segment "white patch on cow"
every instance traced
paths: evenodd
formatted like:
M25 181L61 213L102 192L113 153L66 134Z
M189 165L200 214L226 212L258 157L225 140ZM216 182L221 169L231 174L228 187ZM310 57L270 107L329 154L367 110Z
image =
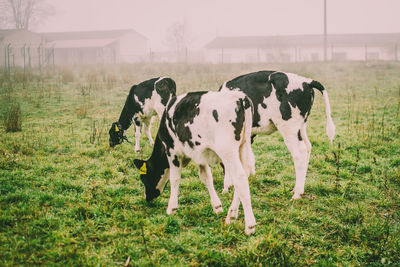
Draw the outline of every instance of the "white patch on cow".
M169 176L169 169L166 169L164 174L162 176L156 187L160 192L161 193L162 193L165 187L165 186L168 181L170 177Z

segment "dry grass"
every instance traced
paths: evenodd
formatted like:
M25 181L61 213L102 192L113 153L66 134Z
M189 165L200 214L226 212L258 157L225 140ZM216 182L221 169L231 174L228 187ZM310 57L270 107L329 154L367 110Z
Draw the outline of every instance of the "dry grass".
M5 130L7 132L14 132L21 131L22 129L22 117L20 104L17 102L13 102L4 113L4 120L3 118Z

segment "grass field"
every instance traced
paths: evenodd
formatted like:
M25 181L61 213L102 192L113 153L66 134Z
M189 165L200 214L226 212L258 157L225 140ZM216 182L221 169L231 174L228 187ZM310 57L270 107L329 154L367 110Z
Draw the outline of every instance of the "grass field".
M9 76L0 74L0 266L62 265L67 266L220 266L357 266L400 266L400 260L400 74L400 63L364 63L319 63L280 65L168 65L122 65L102 67L83 67L27 73L17 72ZM245 236L242 210L237 221L228 226L223 224L233 193L221 194L223 183L222 168L213 165L214 183L223 204L224 212L218 216L213 213L207 190L198 178L196 165L191 164L182 171L178 212L170 217L166 213L169 195L169 185L159 198L150 203L146 203L138 172L133 165L133 158L147 159L152 151L147 139L142 138L143 151L134 154L133 144L124 143L111 150L108 145L108 130L112 122L117 120L131 85L153 77L168 75L176 81L178 93L199 90L217 90L223 81L245 73L263 69L277 69L296 73L313 78L324 84L329 93L333 119L337 128L337 136L331 146L325 133L325 107L321 95L317 92L308 127L308 135L313 145L304 198L296 201L290 201L295 181L293 162L279 133L257 137L253 146L256 157L256 175L249 177L253 208L258 223L255 235ZM21 131L6 132L6 123L11 107L21 110ZM133 128L126 135L134 142Z

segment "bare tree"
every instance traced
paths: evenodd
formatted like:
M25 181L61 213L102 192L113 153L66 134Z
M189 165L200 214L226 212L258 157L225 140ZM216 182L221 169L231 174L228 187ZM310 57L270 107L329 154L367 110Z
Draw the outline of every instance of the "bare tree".
M36 25L41 22L54 13L54 8L44 0L0 0L0 7L4 12L0 21L0 26L4 26L13 27L17 29L29 29L31 26Z
M190 35L186 21L182 21L184 22L176 22L171 25L167 30L166 41L167 46L176 53L177 59L178 61L182 61L185 60L186 62L187 50L192 40Z

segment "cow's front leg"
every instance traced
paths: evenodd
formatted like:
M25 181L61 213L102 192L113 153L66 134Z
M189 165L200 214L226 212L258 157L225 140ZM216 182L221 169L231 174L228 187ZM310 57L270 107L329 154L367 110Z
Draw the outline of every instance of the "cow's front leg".
M135 130L135 146L134 151L137 152L140 150L140 145L141 129L141 123L138 117L136 117L134 118Z
M178 206L178 202L179 186L181 175L181 171L180 167L176 167L171 161L170 164L170 197L167 210L167 214L171 214L175 212L177 210Z
M155 116L152 116L146 124L144 124L144 131L149 141L151 146L154 146L154 141L151 134L151 126L155 119Z

